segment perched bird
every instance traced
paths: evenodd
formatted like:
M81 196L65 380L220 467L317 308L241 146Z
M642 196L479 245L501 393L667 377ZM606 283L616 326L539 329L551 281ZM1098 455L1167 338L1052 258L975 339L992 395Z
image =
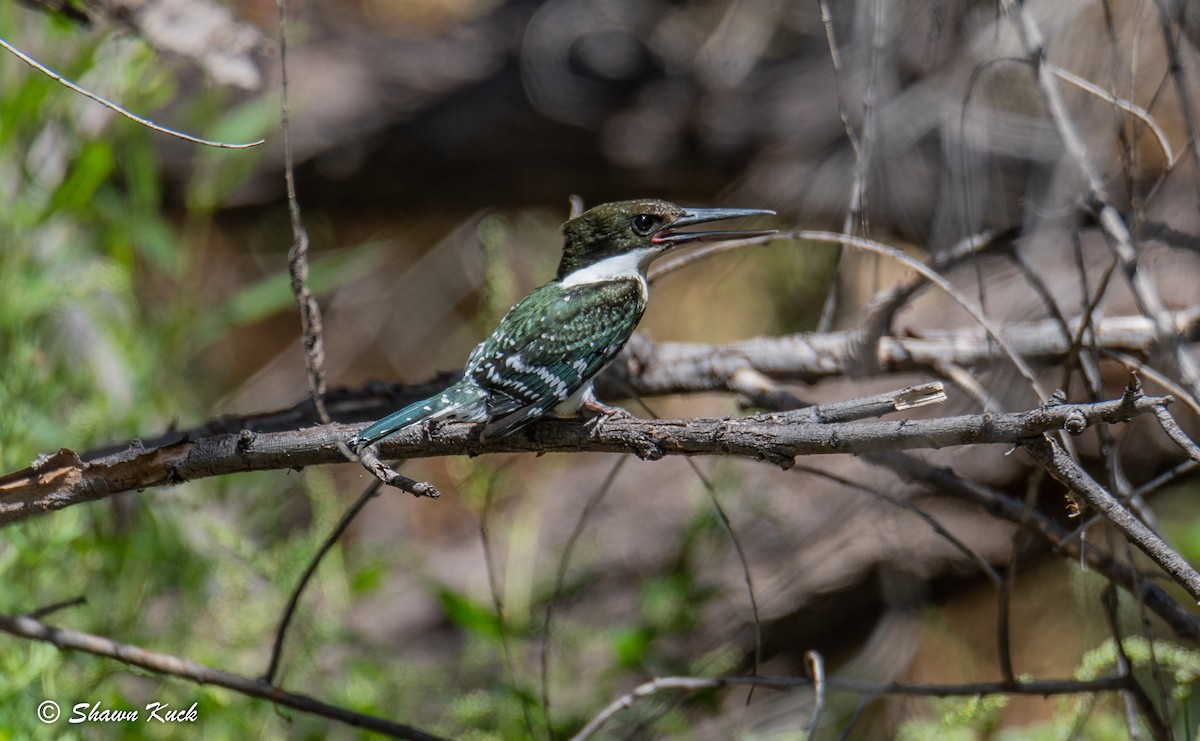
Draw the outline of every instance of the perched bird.
M510 309L490 336L474 348L466 363L462 378L439 394L414 403L371 424L351 439L351 447L370 445L416 423L456 421L487 422L481 433L482 441L501 437L552 411L559 416L577 415L581 408L604 417L623 411L598 402L592 390L593 379L613 360L632 335L646 308L648 295L646 272L652 260L681 246L695 242L767 235L773 231L678 231L686 227L719 220L775 213L769 210L684 208L664 201L647 199L609 203L595 207L563 224L564 249L555 279L536 289Z

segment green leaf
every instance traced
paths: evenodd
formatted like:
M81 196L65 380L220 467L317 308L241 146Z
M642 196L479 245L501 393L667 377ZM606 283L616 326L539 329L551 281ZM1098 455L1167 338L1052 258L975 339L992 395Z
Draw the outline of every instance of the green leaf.
M652 631L644 627L627 627L618 629L614 634L612 641L614 651L621 666L632 669L641 667L654 636Z
M488 638L499 639L502 635L502 628L500 620L491 607L486 607L457 592L444 588L438 594L447 618L470 633Z

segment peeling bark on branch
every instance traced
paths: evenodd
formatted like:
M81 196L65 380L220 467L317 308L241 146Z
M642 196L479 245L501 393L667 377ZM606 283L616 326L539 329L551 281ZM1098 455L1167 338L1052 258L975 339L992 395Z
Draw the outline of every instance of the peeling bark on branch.
M408 458L462 454L574 452L634 453L647 460L669 455L729 455L766 460L788 468L796 456L837 453L850 454L994 443L1014 443L1049 431L1070 428L1073 433L1097 422L1120 423L1170 401L1169 397L1128 396L1121 399L1089 404L1060 404L1019 413L970 415L918 420L824 423L810 421L812 412L805 410L732 419L664 419L612 418L596 430L577 420L543 420L511 436L480 444L476 424L449 424L433 432L420 427L407 429L379 446L383 458ZM149 449L138 440L119 451L87 459L65 449L25 469L0 477L0 525L20 521L49 511L122 492L247 471L290 469L345 461L338 445L359 429L359 425L333 425L259 434L248 430L177 441Z
M729 390L734 373L748 367L773 378L809 382L850 375L861 366L860 354L863 334L856 331L796 334L791 336L758 338L720 345L697 343L652 343L640 334L634 338L626 352L627 362L614 364L619 368L627 368L627 384L643 395L720 390ZM1002 355L980 327L953 331L927 331L919 337L882 337L878 343L874 367L890 373L932 369L942 363L975 368L1002 360ZM1021 356L1031 361L1059 364L1073 352L1072 339L1079 332L1080 318L1070 321L1071 337L1064 337L1061 325L1053 319L1027 323L1011 323L1003 326L1003 336ZM1148 317L1126 316L1098 320L1090 334L1096 347L1145 355L1156 345L1156 327ZM1200 337L1200 307L1172 314L1179 336L1190 342Z

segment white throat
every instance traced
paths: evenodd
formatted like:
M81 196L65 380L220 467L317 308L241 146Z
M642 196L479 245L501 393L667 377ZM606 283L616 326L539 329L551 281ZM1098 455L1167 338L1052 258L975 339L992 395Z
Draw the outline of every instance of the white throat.
M657 248L649 247L606 258L586 267L575 270L562 279L561 286L568 287L619 280L638 280L646 293L646 281L645 274L649 265L660 252Z

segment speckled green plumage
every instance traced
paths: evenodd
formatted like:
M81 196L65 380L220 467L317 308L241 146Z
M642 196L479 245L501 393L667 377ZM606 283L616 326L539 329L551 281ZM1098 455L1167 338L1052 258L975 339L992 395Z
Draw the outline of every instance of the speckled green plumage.
M592 378L614 359L633 333L645 309L647 297L646 269L656 257L689 242L768 232L679 232L674 229L707 222L771 212L733 209L687 209L659 200L648 199L600 205L565 223L563 253L556 279L530 293L509 311L492 334L471 353L461 379L441 393L393 413L365 428L350 441L353 446L370 445L414 423L458 420L487 423L480 436L485 439L502 436L562 405L570 411L581 402L609 414L589 395Z
M557 280L535 290L510 310L492 335L471 354L464 375L480 387L492 392L488 404L491 423L485 431L486 437L498 436L549 411L576 392L618 355L640 320L646 305L641 281L634 279L582 285L565 288Z

